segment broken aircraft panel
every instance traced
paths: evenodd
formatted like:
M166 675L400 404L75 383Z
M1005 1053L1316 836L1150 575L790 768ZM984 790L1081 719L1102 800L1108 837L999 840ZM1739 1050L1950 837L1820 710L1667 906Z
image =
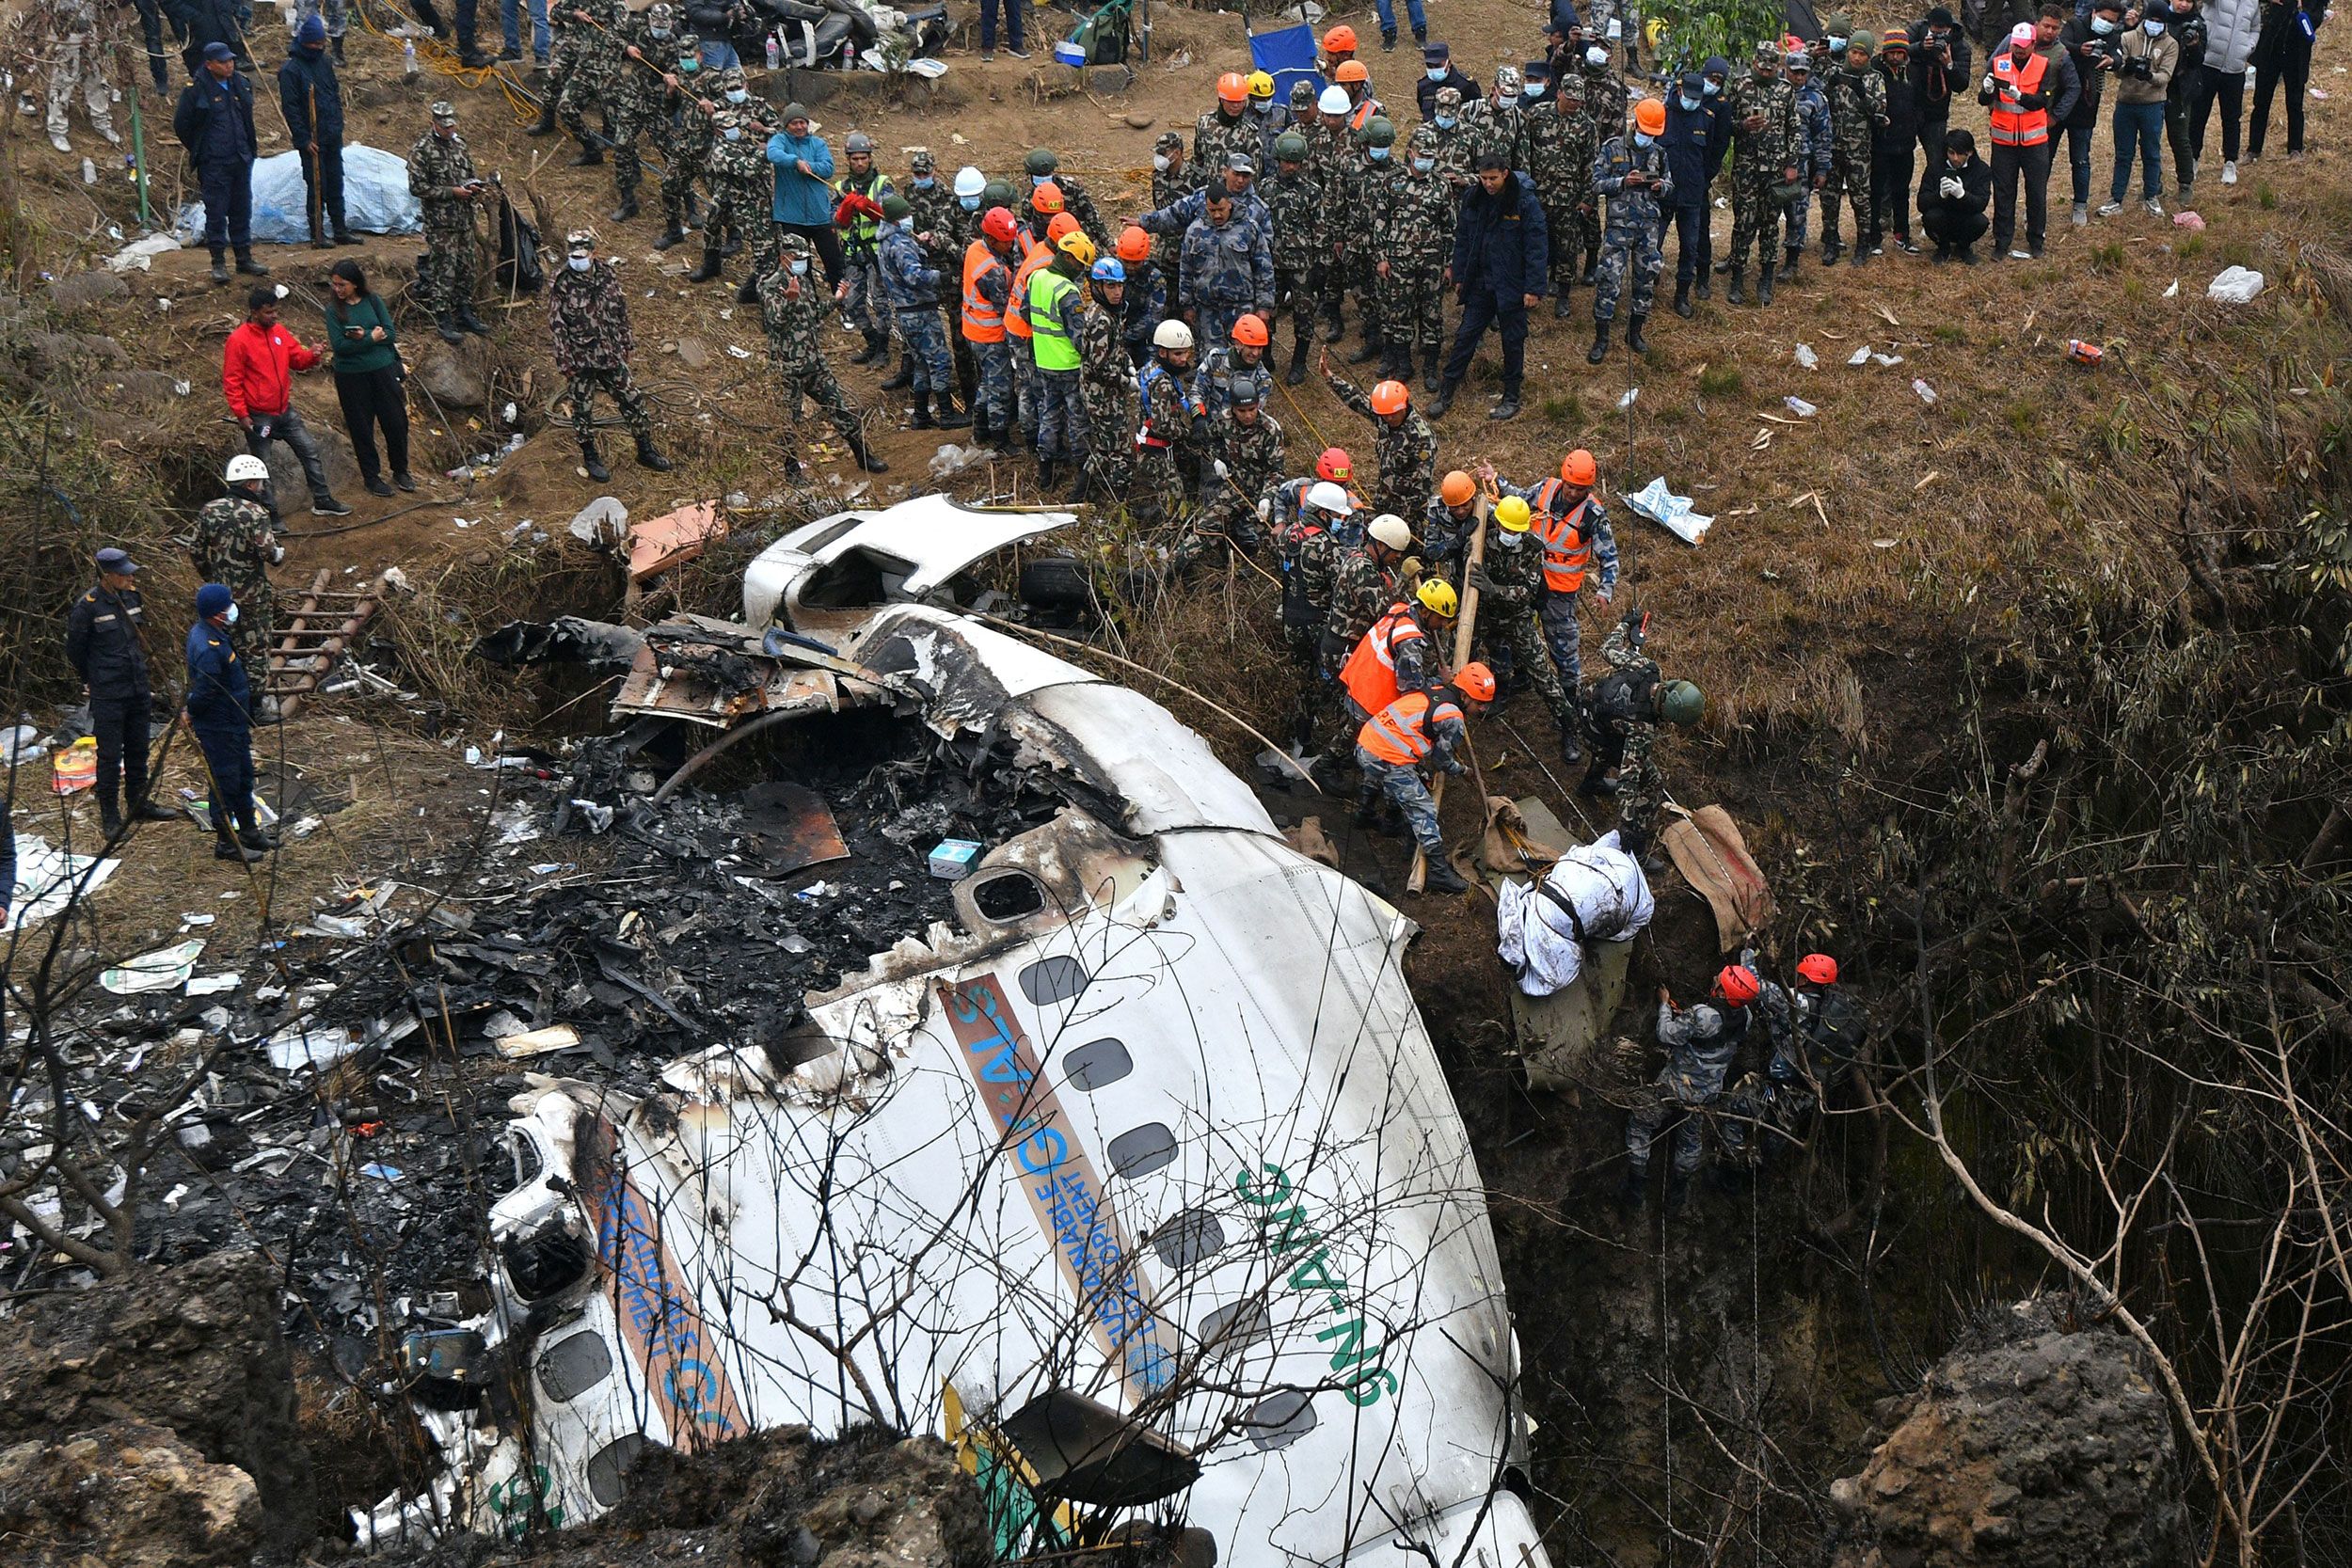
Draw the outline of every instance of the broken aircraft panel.
M954 922L904 941L808 1004L805 1022L774 1037L723 1039L670 1065L654 1094L542 1077L515 1101L519 1184L492 1210L491 1308L466 1325L520 1402L420 1397L417 1411L448 1464L425 1496L392 1499L358 1520L362 1537L592 1519L619 1501L628 1462L648 1445L688 1448L792 1422L829 1435L866 1421L961 1441L975 1463L1035 1487L1040 1546L1141 1516L1207 1530L1224 1564L1465 1562L1542 1568L1540 1533L1511 1483L1525 1457L1514 1341L1474 1156L1399 966L1411 923L1354 881L1291 850L1256 798L1186 726L1146 699L948 610L898 603L830 636L940 734L982 733L1066 775L1076 806L992 847L953 891Z
M749 566L744 582L745 623L759 628L774 622L812 634L855 628L872 608L889 602L927 602L970 609L970 597L958 593L958 576L980 559L1012 545L1045 535L1075 521L1073 513L967 507L933 493L880 511L838 514L803 525L767 547Z

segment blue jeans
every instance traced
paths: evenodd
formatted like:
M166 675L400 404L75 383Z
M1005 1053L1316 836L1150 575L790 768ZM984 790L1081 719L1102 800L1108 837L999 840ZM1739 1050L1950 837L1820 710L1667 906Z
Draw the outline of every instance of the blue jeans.
M2110 199L2121 202L2127 193L2136 144L2142 168L2143 196L2153 200L2162 190L2162 155L2164 145L2164 105L2161 102L2139 104L2117 103L2112 116L2116 160L2110 189Z
M548 12L548 0L528 0L532 31L531 54L534 61L543 66L548 62L550 51L550 35ZM503 44L509 50L520 50L520 15L523 0L500 0Z
M741 66L740 56L730 41L723 40L701 40L700 51L703 67L706 71L720 70Z
M1007 41L1010 49L1019 50L1025 48L1025 37L1026 0L1002 0ZM993 50L996 40L999 0L979 0L979 28L981 48L985 52Z
M1398 33L1393 0L1375 0L1379 28L1384 38L1392 38ZM1417 38L1426 33L1426 20L1422 0L1406 0L1406 9L1411 27Z

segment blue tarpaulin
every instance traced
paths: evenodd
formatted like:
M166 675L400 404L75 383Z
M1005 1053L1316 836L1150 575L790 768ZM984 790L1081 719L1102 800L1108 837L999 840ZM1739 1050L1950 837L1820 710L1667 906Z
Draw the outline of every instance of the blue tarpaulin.
M1319 43L1311 26L1303 23L1281 30L1252 34L1249 39L1253 66L1273 75L1276 85L1274 103L1286 104L1293 85L1301 80L1310 82L1320 91L1324 84L1315 68Z

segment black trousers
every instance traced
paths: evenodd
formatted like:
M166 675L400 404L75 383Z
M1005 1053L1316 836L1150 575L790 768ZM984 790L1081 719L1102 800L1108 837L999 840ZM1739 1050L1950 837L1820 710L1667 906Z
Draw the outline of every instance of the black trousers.
M807 240L817 251L825 281L829 287L837 286L846 269L845 254L837 230L832 224L811 225L784 224L779 226L784 231L799 235Z
M250 729L199 726L193 729L210 775L208 796L210 817L215 833L224 839L230 837L231 821L236 829L249 833L258 831L253 798L254 776Z
M1873 220L1871 236L1874 242L1889 231L1900 239L1910 238L1914 164L1913 143L1907 138L1899 146L1878 146L1873 150Z
M310 230L313 240L347 233L342 143L338 140L331 143L321 141L315 153L305 151L299 155L308 198Z
M383 435L385 453L394 473L406 473L409 466L409 429L403 381L398 367L386 367L371 372L336 374L335 383L346 427L361 474L372 484L382 476L373 433L380 427Z
M2247 145L2249 155L2259 156L2264 150L2274 93L2283 85L2285 91L2286 150L2292 154L2303 150L2307 86L2311 60L2311 43L2299 40L2299 35L2281 49L2281 58L2254 68L2254 100Z
M170 93L170 83L164 43L164 18L157 0L134 0L139 16L149 69L156 91L160 96ZM184 37L184 24L174 19L171 24L176 35Z
M1466 292L1455 340L1443 370L1443 384L1455 387L1463 380L1482 337L1490 324L1498 328L1502 342L1504 391L1507 396L1517 397L1522 387L1524 369L1524 346L1528 331L1528 312L1521 298L1512 295L1506 307L1488 287Z
M96 793L103 809L107 815L118 815L119 792L127 785L127 800L135 805L148 797L151 693L142 690L131 696L111 697L93 694L90 704L92 732L97 743Z
M1928 238L1936 245L1961 248L1973 245L1984 236L1989 227L1988 219L1981 212L1947 217L1935 214L1922 213L1921 226Z
M2026 222L2026 236L2030 248L2041 248L2046 233L2046 202L2052 147L2047 141L2032 146L1993 145L1991 164L1994 184L1993 237L1995 249L2008 249L2014 236L2019 182L2024 183Z
M2201 64L2190 129L2190 143L2194 156L2201 160L2207 127L2213 107L2218 103L2221 110L2221 149L2224 161L2235 161L2239 156L2241 119L2247 78L2244 71L2229 74Z
M1703 202L1696 204L1678 203L1672 208L1672 222L1677 242L1677 288L1689 285L1708 275L1712 256L1708 208Z

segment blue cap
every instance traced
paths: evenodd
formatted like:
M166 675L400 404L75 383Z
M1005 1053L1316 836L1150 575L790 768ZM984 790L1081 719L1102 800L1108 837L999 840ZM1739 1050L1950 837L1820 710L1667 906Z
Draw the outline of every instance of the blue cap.
M322 16L315 12L304 17L296 30L295 40L297 45L306 47L323 45L327 38Z
M209 619L225 611L230 607L233 597L230 590L225 585L208 582L199 589L195 602L199 618Z
M1698 71L1685 71L1679 78L1678 85L1681 92L1694 96L1703 94L1704 77Z
M206 45L202 54L202 58L207 61L233 61L235 57L234 52L227 43L215 41Z
M1450 49L1448 44L1442 41L1432 41L1425 45L1422 52L1425 65L1436 66L1447 63L1450 59Z
M139 569L135 562L121 548L110 546L98 551L95 558L96 564L102 571L123 575L135 575Z

